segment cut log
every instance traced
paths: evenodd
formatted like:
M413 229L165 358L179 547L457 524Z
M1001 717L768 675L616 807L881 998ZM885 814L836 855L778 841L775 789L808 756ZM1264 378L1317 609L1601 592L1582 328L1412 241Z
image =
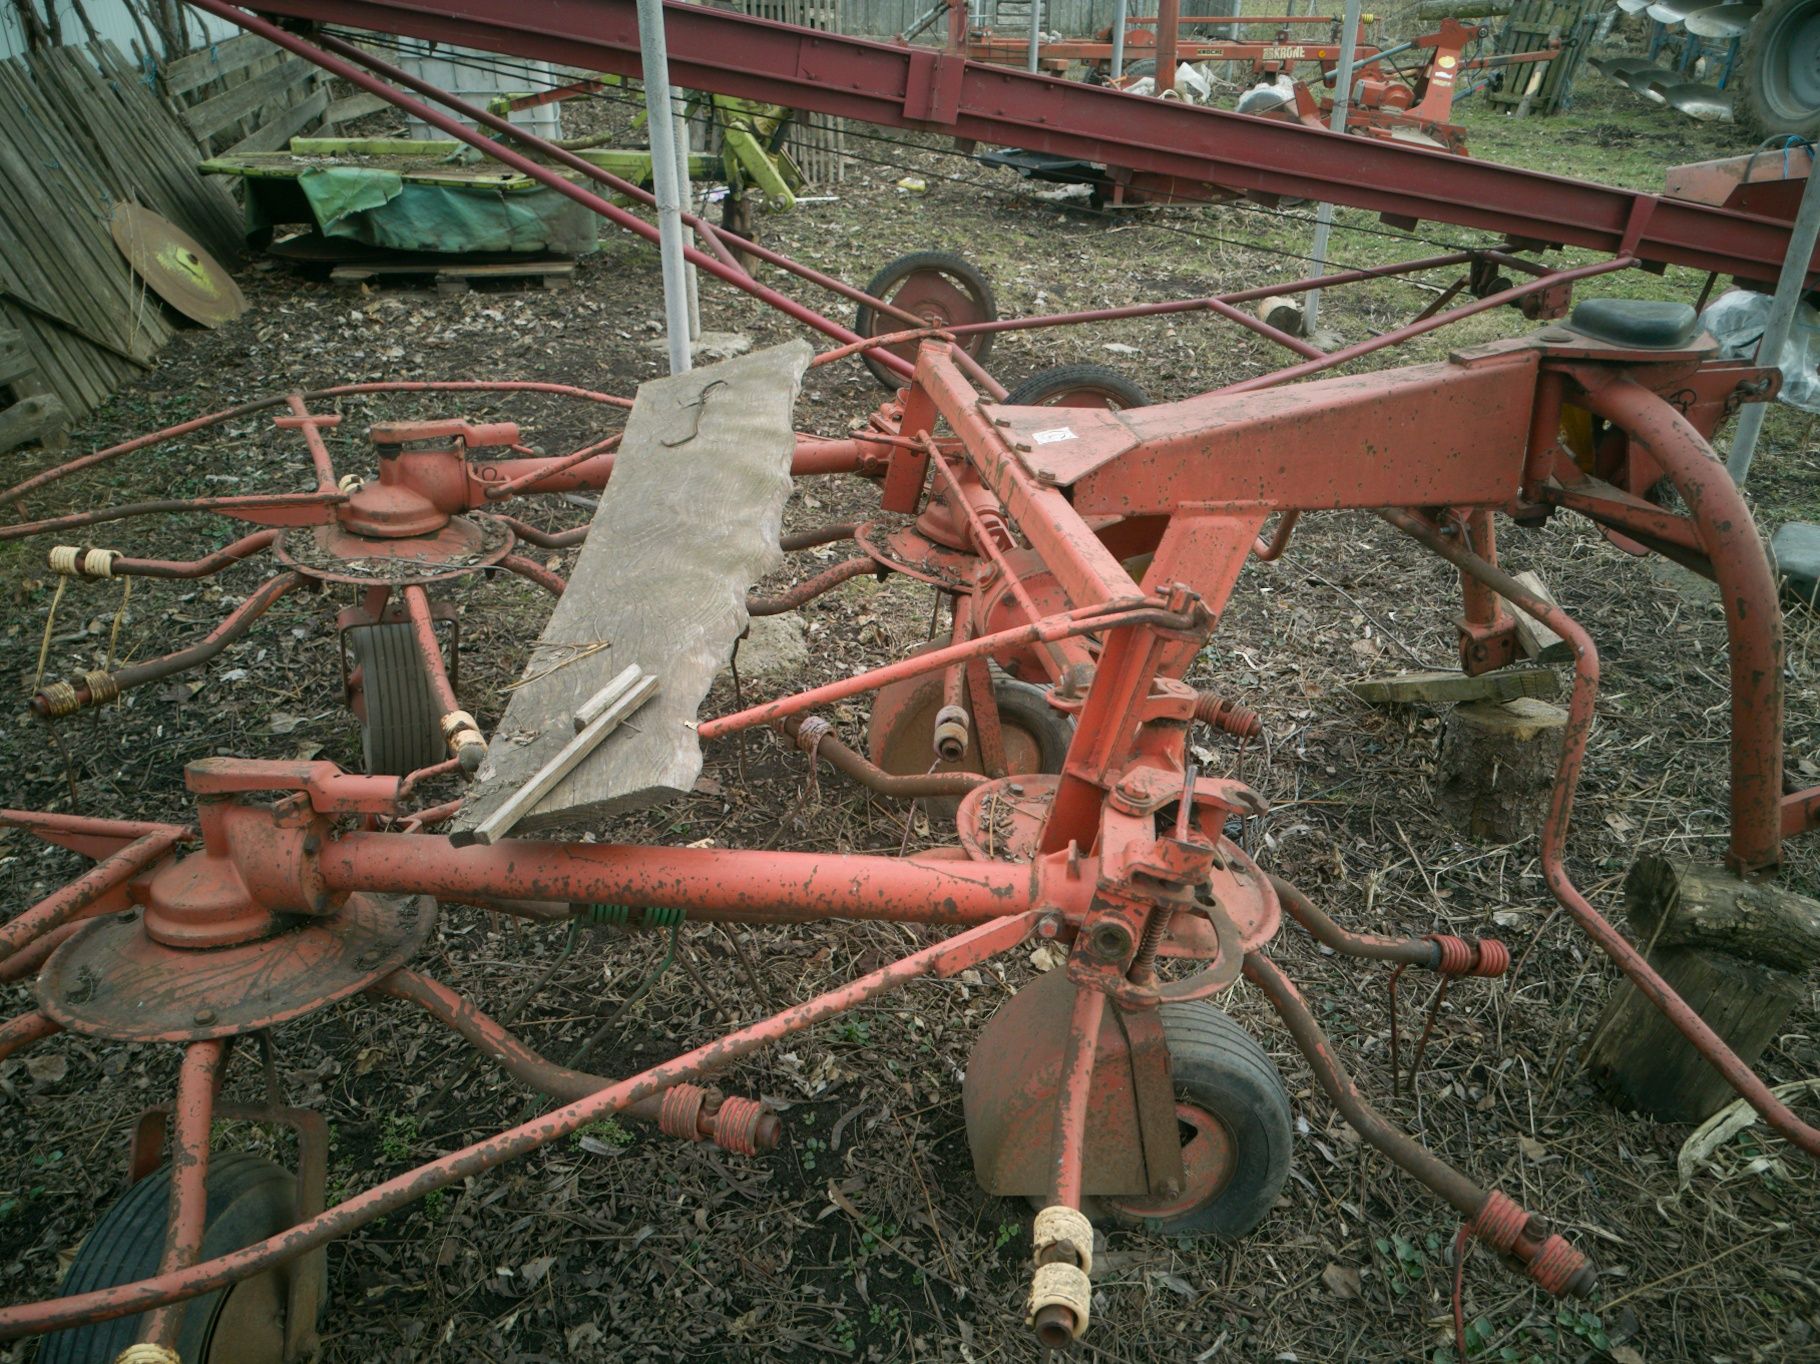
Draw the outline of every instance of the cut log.
M1514 618L1519 649L1525 657L1539 663L1554 663L1574 660L1574 652L1571 645L1546 625L1507 604L1508 613ZM1558 605L1557 600L1538 574L1532 571L1525 571L1512 576L1533 594L1551 605Z
M1437 21L1448 18L1464 20L1510 14L1514 0L1421 0L1416 9L1416 17L1426 21Z
M62 403L53 395L40 395L23 399L0 411L0 452L8 451L20 445L33 441L46 443L66 425L67 415Z
M1626 909L1633 933L1662 977L1747 1064L1754 1064L1809 992L1805 974L1820 958L1820 904L1771 884L1748 882L1723 869L1683 866L1652 857L1638 860L1626 881ZM1736 1098L1731 1087L1631 982L1619 981L1588 1047L1586 1068L1601 1084L1644 1113L1667 1121L1698 1122Z
M1548 668L1507 668L1474 675L1453 671L1417 671L1351 684L1348 689L1360 700L1375 704L1448 704L1482 700L1500 702L1523 698L1551 699L1560 692L1560 676Z
M1457 706L1447 718L1440 746L1437 793L1439 808L1471 837L1510 843L1533 833L1540 827L1554 782L1568 718L1565 711L1540 699L1524 697L1506 702L1476 701Z

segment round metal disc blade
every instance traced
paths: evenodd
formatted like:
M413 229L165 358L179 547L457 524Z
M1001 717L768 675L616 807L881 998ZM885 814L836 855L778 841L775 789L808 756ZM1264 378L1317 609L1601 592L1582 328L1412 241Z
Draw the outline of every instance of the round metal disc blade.
M1619 8L1624 12L1630 14L1638 13L1647 8L1652 0L1618 0Z
M1668 0L1659 0L1647 6L1645 12L1650 19L1670 26L1680 23L1683 18L1683 12Z
M1756 4L1724 3L1701 9L1689 14L1685 22L1689 31L1702 38L1728 39L1742 36L1752 22L1761 13L1761 6Z
M1593 58L1590 63L1601 74L1615 81L1627 84L1630 75L1633 71L1647 67L1650 63L1638 58Z
M1663 98L1669 106L1698 120L1728 122L1732 117L1732 104L1729 92L1721 91L1713 87L1695 82L1689 82L1663 89Z
M112 237L135 271L155 294L183 315L209 329L241 315L248 305L233 278L206 250L174 224L135 204L121 204L114 212L111 225Z

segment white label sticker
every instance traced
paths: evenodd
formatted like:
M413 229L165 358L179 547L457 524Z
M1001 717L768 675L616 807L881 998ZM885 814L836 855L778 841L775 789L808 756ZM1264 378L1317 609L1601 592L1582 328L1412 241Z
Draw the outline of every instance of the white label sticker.
M1069 427L1060 427L1033 433L1033 441L1039 445L1054 443L1076 439L1076 433Z

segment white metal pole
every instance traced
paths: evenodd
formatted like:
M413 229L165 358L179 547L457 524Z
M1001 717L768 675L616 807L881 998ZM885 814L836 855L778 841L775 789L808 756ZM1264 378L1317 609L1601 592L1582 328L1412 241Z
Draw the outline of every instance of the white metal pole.
M1039 70L1040 27L1042 18L1042 0L1029 0L1030 8L1030 16L1027 59L1027 70L1033 73Z
M1789 335L1820 231L1820 192L1816 192L1816 182L1820 180L1820 166L1812 158L1810 149L1810 173L1791 232L1789 243L1756 356L1758 365L1776 365ZM1748 475L1769 403L1755 403L1745 406L1738 419L1727 460L1727 469L1736 484L1743 484Z
M1112 34L1111 75L1115 80L1123 75L1125 38L1128 10L1128 0L1116 0L1114 13Z
M1360 0L1347 0L1330 122L1330 128L1344 134L1354 80L1353 68L1362 5ZM1318 207L1311 254L1316 275L1325 274L1329 238L1335 209L1331 202L1322 202ZM1320 290L1307 293L1304 302L1304 331L1311 334L1317 326Z
M685 110L686 101L680 92L675 92L675 137L679 206L694 210L690 164L692 140ZM685 261L685 288L688 316L688 337L691 342L699 341L701 334L700 304L698 275L694 265ZM685 227L683 241L692 247L697 242L693 230Z
M692 367L677 157L668 72L662 0L637 0L643 81L658 214L666 332L671 374L685 373Z

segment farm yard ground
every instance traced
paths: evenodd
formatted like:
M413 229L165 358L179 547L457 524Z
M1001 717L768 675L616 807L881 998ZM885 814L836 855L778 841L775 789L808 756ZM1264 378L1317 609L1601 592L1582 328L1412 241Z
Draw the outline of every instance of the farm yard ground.
M1384 972L1327 957L1289 928L1273 950L1306 989L1370 1099L1476 1178L1544 1213L1600 1263L1598 1296L1563 1308L1477 1253L1464 1272L1472 1359L1664 1361L1820 1359L1820 1171L1758 1126L1680 1180L1675 1159L1688 1131L1615 1112L1577 1065L1615 973L1554 910L1530 839L1493 847L1462 840L1432 808L1438 712L1373 710L1350 697L1349 681L1452 658L1453 575L1375 518L1311 516L1279 563L1253 563L1193 676L1261 712L1263 739L1207 748L1209 770L1243 776L1274 806L1248 833L1259 856L1346 922L1386 932L1496 934L1519 960L1513 978L1453 990L1413 1091L1391 1093ZM1024 951L953 980L918 985L738 1065L725 1084L775 1101L790 1135L777 1153L747 1161L614 1121L389 1216L330 1248L326 1361L730 1360L1013 1361L1039 1354L1020 1321L1030 1251L1025 1207L981 1194L970 1173L958 1082L979 1027L1038 966ZM1261 998L1242 985L1223 1001L1278 1061L1293 1100L1296 1134L1291 1182L1257 1233L1232 1245L1113 1232L1096 1264L1095 1324L1083 1354L1107 1361L1448 1360L1451 1212L1355 1139L1322 1096ZM82 450L270 392L366 379L538 378L626 393L661 370L658 260L644 245L609 236L566 291L343 290L281 270L241 269L251 311L215 333L185 332L147 375L74 433ZM1308 210L1180 207L1092 215L917 139L851 143L862 160L825 202L762 223L769 243L856 283L904 251L958 250L983 266L1006 316L1209 293L1304 274ZM1571 520L1506 535L1506 562L1539 571L1600 644L1607 677L1569 852L1573 875L1606 910L1638 854L1717 862L1723 844L1727 725L1723 626L1717 603ZM5 805L153 818L185 818L181 765L212 754L360 762L359 736L340 702L333 603L293 596L209 668L46 730L23 714L54 589L39 544L6 547L0 666L17 699L0 723ZM609 1020L594 1067L624 1074L902 955L931 935L883 925L681 930L667 970L665 936L503 927L478 910L449 908L421 967L501 1014L541 978L515 1025L532 1046L563 1059ZM0 1066L0 1295L13 1302L48 1293L98 1211L118 1194L130 1118L171 1091L175 1054L64 1039ZM330 1120L333 1200L544 1108L403 1005L360 1002L320 1012L277 1037L285 1092ZM857 791L764 734L707 749L705 777L688 799L576 835L611 840L893 853L943 843L943 820ZM1652 188L1665 165L1739 150L1736 134L1671 119L1588 74L1575 113L1517 124L1465 105L1476 156ZM1282 363L1258 338L1196 317L1001 337L990 366L1007 383L1064 362L1114 365L1162 400L1185 397ZM301 445L256 419L104 467L32 501L34 516L133 498L304 487ZM261 579L250 564L196 584L139 582L112 643L118 585L72 585L51 629L51 674L162 652L205 631ZM741 677L748 695L826 680L920 644L931 619L928 588L860 580L804 609L808 658L789 675ZM461 693L485 729L498 719L549 601L508 578L461 591ZM549 453L574 448L612 425L579 403L385 398L349 401L331 442L343 467L362 467L361 431L380 417L514 418ZM1777 409L1748 494L1764 529L1820 512L1820 455L1808 417ZM1820 631L1799 614L1788 621L1788 762L1804 782L1820 781ZM882 396L856 362L812 370L798 408L798 428L839 435ZM1387 283L1329 294L1323 324L1353 341L1412 316L1433 293ZM0 887L13 910L69 877L78 862L15 834L0 839ZM228 538L220 524L197 519L128 522L98 542L144 555L193 556ZM851 519L876 505L872 485L845 479L800 482L785 515L788 530ZM767 345L797 334L781 316L704 285L707 322ZM1369 265L1429 249L1342 211L1334 259ZM1772 1084L1820 1073L1811 1000L1761 1063ZM1495 313L1369 362L1414 363L1530 325ZM1615 277L1600 292L1692 299L1703 280L1676 270ZM1820 895L1820 855L1794 844L1786 884ZM839 546L794 556L773 589L840 558ZM828 716L849 743L862 741L867 708L855 701ZM216 1146L262 1148L263 1134L223 1124ZM553 527L586 514L556 501L527 515ZM1471 236L1426 223L1419 235L1451 243ZM26 989L10 987L3 1013L29 1008ZM734 706L729 676L704 710ZM1427 1000L1405 989L1406 1024Z

